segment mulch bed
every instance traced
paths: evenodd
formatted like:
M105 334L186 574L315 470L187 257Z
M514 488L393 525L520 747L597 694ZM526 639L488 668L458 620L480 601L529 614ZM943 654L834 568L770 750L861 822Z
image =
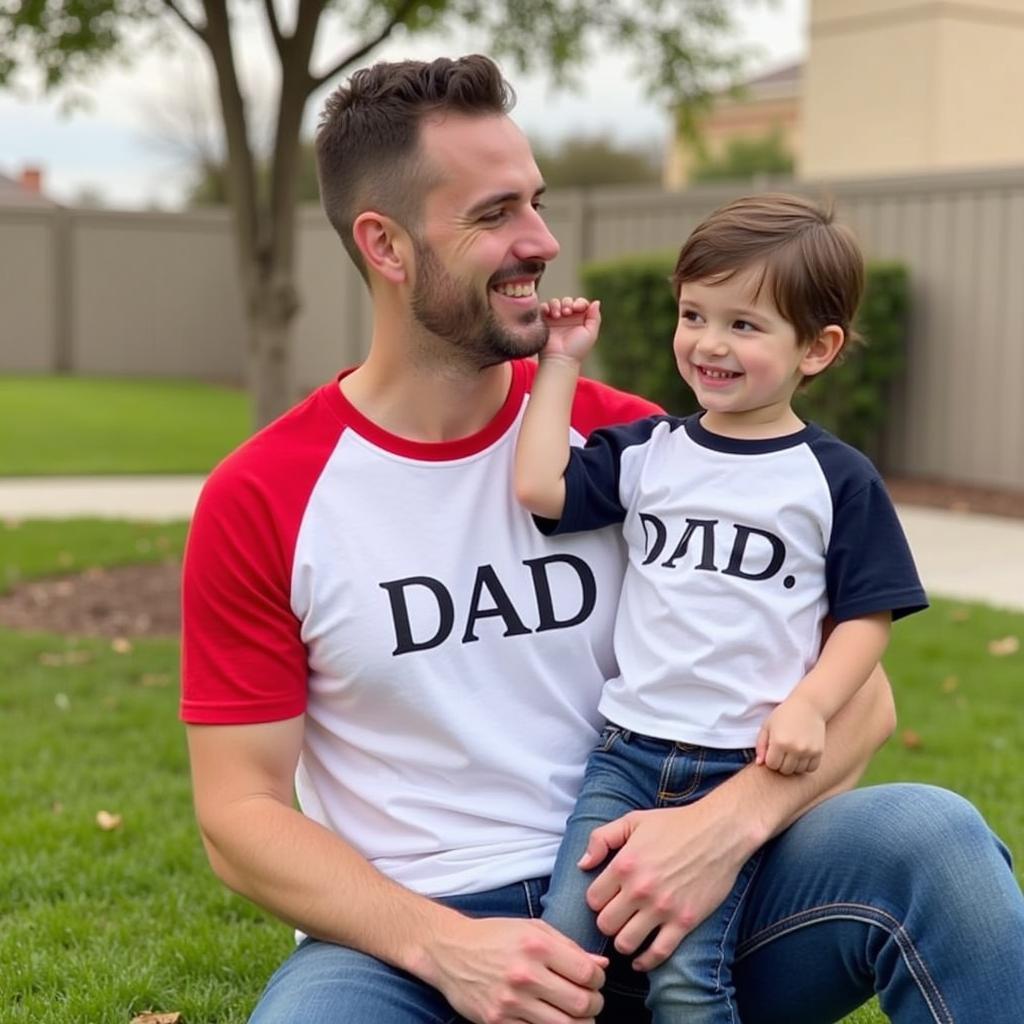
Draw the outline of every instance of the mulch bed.
M172 562L87 570L79 574L45 578L21 584L0 597L0 627L22 631L36 631L75 635L111 637L174 636L180 631L180 564Z
M81 574L52 577L21 584L0 597L0 627L17 630L106 637L176 636L180 629L180 564L174 562L104 569L91 569ZM1024 519L1024 493L917 479L892 478L886 481L897 503L1005 516Z

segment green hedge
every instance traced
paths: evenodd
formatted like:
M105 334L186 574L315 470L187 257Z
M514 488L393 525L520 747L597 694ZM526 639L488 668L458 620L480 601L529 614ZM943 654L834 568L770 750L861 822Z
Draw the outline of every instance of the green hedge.
M672 413L685 414L699 409L692 393L678 374L671 345L678 316L669 281L675 254L653 254L585 265L582 269L584 295L602 300L602 329L597 351L598 374L613 385L651 398ZM857 329L866 341L864 346L852 348L841 362L798 393L794 406L800 415L825 427L878 461L888 412L890 385L903 367L908 307L908 276L904 266L892 263L870 263L867 268L865 296L857 319Z

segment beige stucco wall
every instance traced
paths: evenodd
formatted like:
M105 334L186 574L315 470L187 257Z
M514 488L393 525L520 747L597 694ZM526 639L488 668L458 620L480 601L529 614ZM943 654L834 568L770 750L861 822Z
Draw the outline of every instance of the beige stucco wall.
M798 165L800 176L813 179L1011 166L1024 162L1024 133L1019 108L1024 91L1024 63L1019 56L1024 44L1024 0L959 0L955 3L938 3L925 0L812 0L809 55L804 77L803 144Z
M800 151L800 97L795 95L767 98L742 98L720 101L701 122L701 142L709 156L717 158L724 155L729 143L736 138L760 139L776 130L780 131L784 145L794 155ZM663 182L668 189L679 189L687 183L697 162L697 154L692 145L682 140L677 140L667 148L663 171Z

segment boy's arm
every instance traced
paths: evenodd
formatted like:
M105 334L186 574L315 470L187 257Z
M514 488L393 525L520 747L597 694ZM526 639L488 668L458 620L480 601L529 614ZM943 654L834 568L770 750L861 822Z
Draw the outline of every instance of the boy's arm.
M518 501L532 513L550 519L560 519L565 503L564 473L570 457L569 437L571 409L582 360L596 340L600 322L599 303L580 299L564 299L542 304L542 311L550 330L548 342L541 355L517 444L515 467L515 488Z
M826 725L862 686L881 659L889 640L892 613L885 611L838 623L827 638L816 663L789 695L766 719L756 742L757 763L786 775L815 771L819 765L824 747Z

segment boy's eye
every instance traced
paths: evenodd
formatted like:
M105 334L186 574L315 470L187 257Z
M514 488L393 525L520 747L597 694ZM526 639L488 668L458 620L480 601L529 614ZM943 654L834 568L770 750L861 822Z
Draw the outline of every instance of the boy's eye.
M694 310L688 309L683 309L680 314L680 319L690 323L697 323L701 322L701 315Z
M757 326L750 322L745 320L736 320L733 324L734 329L741 331L739 332L747 333L758 330Z

